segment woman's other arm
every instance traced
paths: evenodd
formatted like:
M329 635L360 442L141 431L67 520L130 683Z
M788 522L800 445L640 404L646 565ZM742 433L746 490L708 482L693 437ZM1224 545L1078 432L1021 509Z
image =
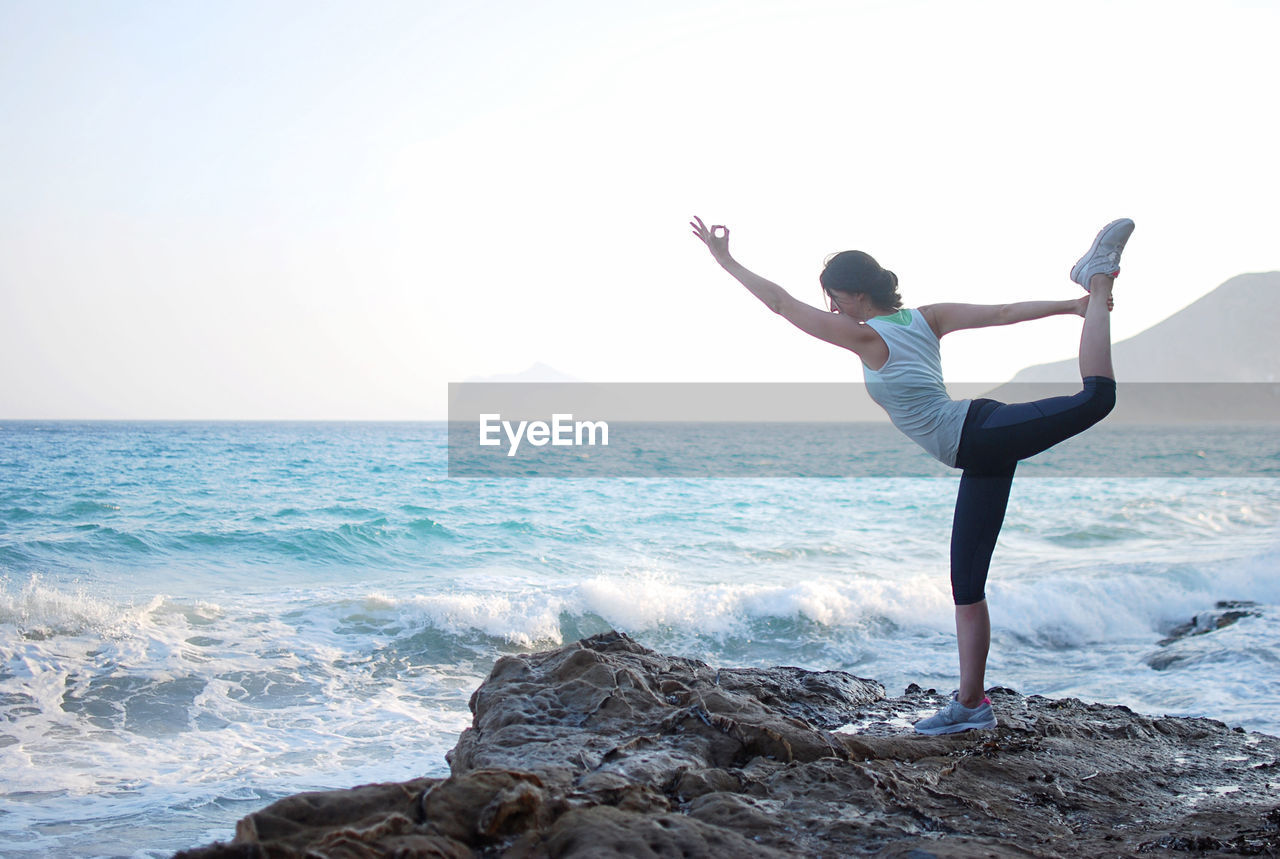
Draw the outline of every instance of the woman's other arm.
M939 338L953 331L975 328L1006 325L1058 315L1071 314L1084 316L1090 296L1086 295L1080 298L1060 301L1030 301L996 305L984 305L949 303L932 304L919 308Z

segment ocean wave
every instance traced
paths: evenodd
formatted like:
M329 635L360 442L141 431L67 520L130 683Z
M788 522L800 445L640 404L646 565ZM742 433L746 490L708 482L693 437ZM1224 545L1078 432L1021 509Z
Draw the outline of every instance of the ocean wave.
M86 557L122 565L152 568L167 561L193 559L202 564L273 564L283 561L320 566L338 564L354 567L399 566L421 558L439 544L458 542L459 534L441 522L427 518L398 523L379 517L363 522L345 522L323 527L284 527L282 523L256 522L264 527L225 527L220 530L185 530L172 528L115 526L93 522L65 523L54 533L44 528L38 533L0 543L0 559L11 569L50 563L72 568Z
M45 583L40 577L33 575L25 581L17 591L12 591L8 580L0 580L0 626L12 626L18 635L28 638L48 638L59 635L77 635L88 632L108 634L143 623L164 604L163 597L155 596L140 606L129 604L123 606L89 594L85 585L69 590Z
M480 591L384 598L406 628L432 627L454 635L477 635L523 648L560 644L582 629L614 628L639 635L653 633L701 642L747 640L790 633L865 643L890 627L901 635L949 635L955 629L949 581L943 569L893 575L812 576L788 583L746 582L738 584L689 582L669 573L641 572L592 576L558 585L492 580ZM1251 558L1173 565L1165 563L1063 564L1017 571L995 569L987 591L1001 631L1039 649L1052 650L1111 642L1158 639L1172 625L1225 599L1280 605L1280 584L1274 575L1278 554L1271 550Z
M80 500L65 506L61 512L61 516L74 517L118 512L122 509L118 504L89 500Z
M0 529L9 523L16 523L29 521L39 516L35 511L21 506L12 506L0 510Z
M454 531L438 521L426 516L408 521L407 529L416 536L447 540L455 540L459 537Z
M826 547L738 548L749 570L739 582L730 581L725 569L690 577L668 569L680 558L662 557L650 561L651 569L547 577L545 570L469 571L452 586L430 585L424 593L414 593L411 578L393 589L367 593L354 607L347 596L326 601L303 596L285 619L376 635L392 628L413 633L429 627L448 634L524 648L563 643L567 630L606 626L637 633L682 634L701 641L755 637L765 627L776 636L779 622L793 621L816 635L852 636L873 620L924 634L947 633L954 627L949 581L942 556L917 564L856 564L844 575L819 574L823 561L851 556L839 543ZM1273 548L1242 559L1172 562L1133 555L1087 562L1081 555L1046 563L1034 557L1035 545L1015 542L993 568L987 590L1001 629L1035 646L1052 649L1153 635L1223 599L1280 605L1280 584L1273 572L1280 563L1280 550ZM0 588L0 622L25 635L54 635L117 630L167 611L181 611L182 602L158 597L120 606L79 586L67 591L33 575L23 583ZM366 525L303 533L287 554L311 558L359 560L385 541L387 526ZM203 549L219 551L254 539L251 534L193 536ZM1042 540L1086 544L1102 539L1107 528L1070 530ZM205 608L192 609L182 622L193 626L208 622ZM274 553L290 542L272 539ZM788 573L777 582L774 569Z

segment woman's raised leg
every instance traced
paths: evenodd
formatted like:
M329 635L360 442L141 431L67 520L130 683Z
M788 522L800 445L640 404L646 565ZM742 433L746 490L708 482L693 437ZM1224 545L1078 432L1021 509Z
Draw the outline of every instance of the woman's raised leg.
M1115 278L1107 274L1094 274L1090 281L1090 299L1085 314L1079 350L1079 367L1082 378L1100 376L1115 380L1111 357L1111 340L1108 303Z

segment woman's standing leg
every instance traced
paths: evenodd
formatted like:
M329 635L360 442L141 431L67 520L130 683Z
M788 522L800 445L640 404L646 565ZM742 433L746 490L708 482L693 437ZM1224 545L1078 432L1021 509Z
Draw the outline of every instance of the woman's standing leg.
M985 473L966 470L961 478L953 521L951 544L951 575L960 669L959 703L968 708L979 707L984 697L985 670L990 642L990 622L985 593L985 583L991 559L1003 521L1017 463L1008 463L1004 468Z
M985 596L985 583L992 553L1002 524L1017 461L1010 461L982 470L966 469L961 478L952 530L951 553L951 572L961 676L960 687L953 701L936 714L916 723L915 731L925 734L941 734L994 727L996 723L991 707L984 694L985 669L990 641L990 623Z
M990 621L987 603L985 599L977 603L955 606L955 613L960 670L960 682L957 698L963 706L973 709L979 707L985 696L985 672L990 642Z

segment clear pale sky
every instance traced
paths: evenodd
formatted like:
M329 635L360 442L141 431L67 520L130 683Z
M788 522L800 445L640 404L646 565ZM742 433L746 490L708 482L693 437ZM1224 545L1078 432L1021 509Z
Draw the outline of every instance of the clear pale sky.
M685 225L693 213L732 228L731 249L742 262L816 304L821 260L838 249L865 249L898 274L908 306L944 300L993 302L1078 296L1066 273L1104 222L1126 215L1138 223L1116 291L1115 339L1141 332L1238 273L1280 269L1280 182L1275 60L1280 4L1145 2L665 2L57 2L0 0L0 418L198 418L437 419L445 416L447 382L522 370L537 361L587 381L860 381L856 357L793 331L718 269ZM1063 317L1006 329L956 333L943 342L946 371L956 381L1003 381L1023 366L1073 355L1080 321Z

